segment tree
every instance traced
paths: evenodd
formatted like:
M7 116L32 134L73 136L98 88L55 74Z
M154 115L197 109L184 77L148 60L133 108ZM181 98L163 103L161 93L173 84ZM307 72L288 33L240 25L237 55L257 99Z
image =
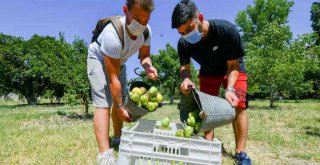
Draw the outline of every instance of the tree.
M170 98L170 104L172 104L174 99L174 98L178 98L180 93L180 67L179 58L177 50L173 48L170 44L167 44L165 49L163 50L159 50L159 54L157 55L152 55L152 61L155 68L157 68L158 73L159 77L158 81L155 81L147 80L144 72L141 72L141 77L131 80L134 81L139 80L146 81L152 85L158 87L160 91L164 94L165 98ZM198 84L197 73L194 68L193 64L191 62L191 71L192 81Z
M64 70L68 73L67 77L66 75L67 81L65 81L66 89L66 97L69 103L77 102L73 99L74 97L76 100L80 100L80 102L84 107L84 119L88 118L89 110L90 88L89 82L87 74L86 62L87 56L87 49L88 51L87 45L84 40L78 38L73 41L72 45L72 52L67 58L65 62L66 65L68 70Z
M36 104L38 96L41 96L46 89L48 85L50 80L46 77L42 75L39 71L34 65L33 61L42 55L38 54L43 49L39 50L33 49L36 45L41 44L41 42L37 42L39 38L36 36L32 37L29 41L24 41L23 39L1 34L0 39L1 48L0 52L1 60L1 76L2 80L1 82L3 86L10 90L10 92L14 92L23 95L27 100L30 105Z
M320 2L313 2L311 8L311 17L312 25L311 25L314 31L317 35L317 39L315 43L316 46L310 46L311 48L310 50L309 48L310 60L311 65L308 66L317 66L315 67L308 67L308 69L306 75L305 74L306 81L312 81L313 83L313 88L315 96L315 97L319 97L320 95L320 66L319 62L320 58L320 47L319 49L320 43ZM314 64L316 65L312 65L312 64Z
M275 96L280 90L289 90L284 80L301 74L304 70L298 70L292 66L298 67L302 66L300 58L295 61L293 55L288 47L290 41L293 36L287 23L288 16L293 3L292 1L282 0L255 0L253 6L249 5L246 10L238 13L236 21L240 28L246 48L247 55L246 57L246 61L249 77L249 90L255 89L259 88L264 93L268 94L270 101L270 107L273 107ZM300 79L294 79L296 82L300 81L301 77L300 75ZM255 88L250 88L251 86Z
M312 25L311 25L313 29L318 35L320 38L320 2L313 2L311 8L311 17ZM318 38L317 43L318 46L320 44L320 40Z

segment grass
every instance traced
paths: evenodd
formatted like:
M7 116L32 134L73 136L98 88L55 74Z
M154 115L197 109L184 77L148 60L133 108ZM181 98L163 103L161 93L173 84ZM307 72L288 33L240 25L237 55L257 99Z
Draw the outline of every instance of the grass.
M71 107L64 105L45 105L28 106L23 102L8 102L0 101L0 164L95 164L95 160L97 153L97 145L93 131L93 124L92 119L84 121L81 118L82 106ZM269 101L259 100L250 102L251 107L248 109L249 119L249 132L247 144L247 151L252 159L254 164L320 164L320 100L304 100L297 103L293 101L289 101L277 103L278 108L272 109L268 108ZM219 128L215 130L216 138L222 141L225 149L225 153L223 157L223 164L233 164L233 160L230 156L234 151L235 146L232 125L227 125ZM163 106L163 108L153 113L149 114L146 118L156 120L162 119L166 116L171 116L174 122L179 122L179 112L177 109L177 104ZM93 113L93 107L90 107L90 112ZM125 126L131 126L134 124L125 124Z

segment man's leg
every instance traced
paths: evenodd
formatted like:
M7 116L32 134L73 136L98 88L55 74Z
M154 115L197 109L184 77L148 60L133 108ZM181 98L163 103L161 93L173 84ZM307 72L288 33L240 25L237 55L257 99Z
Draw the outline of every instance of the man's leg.
M107 150L110 149L109 140L109 131L110 117L109 108L96 108L94 115L94 129L96 137L97 142L99 147L100 154L101 154Z
M247 111L243 108L236 108L236 114L235 119L233 122L233 126L235 137L236 148L235 151L236 153L240 153L240 152L245 150L246 140L247 140L248 128L248 122Z
M218 96L219 94L219 90L224 77L222 76L201 76L200 74L199 79L200 87L200 91L214 96ZM214 130L208 130L210 131L205 131L204 134L205 139L208 140L212 141L214 137Z
M237 81L235 85L236 94L239 99L239 103L237 108L236 109L236 115L233 124L234 133L236 146L235 151L235 158L236 164L243 165L251 165L251 160L250 158L244 150L245 150L246 143L248 132L248 120L246 108L246 103L247 83L247 77L245 73L240 73ZM228 80L224 81L224 85L226 88L227 81Z
M245 73L240 73L237 81L235 85L236 93L236 94L239 99L239 103L237 108L236 109L236 114L235 118L233 122L233 126L235 138L236 147L235 150L236 153L240 153L240 152L245 150L245 148L248 132L248 120L246 108L246 103L247 83L247 77Z

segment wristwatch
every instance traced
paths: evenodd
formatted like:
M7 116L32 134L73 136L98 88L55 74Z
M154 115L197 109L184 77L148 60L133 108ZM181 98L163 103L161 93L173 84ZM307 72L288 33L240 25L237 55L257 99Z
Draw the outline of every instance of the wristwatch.
M227 88L223 91L225 92L230 91L235 93L236 92L235 88Z

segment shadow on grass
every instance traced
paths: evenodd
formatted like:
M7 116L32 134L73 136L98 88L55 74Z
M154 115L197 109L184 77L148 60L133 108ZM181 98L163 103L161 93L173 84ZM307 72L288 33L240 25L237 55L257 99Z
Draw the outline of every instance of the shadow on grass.
M267 111L274 110L292 110L292 108L277 106L272 107L268 106L249 106L248 109L251 110L269 110Z
M66 104L62 103L42 103L40 104L36 104L38 105L43 106L54 107L63 106Z
M63 103L40 103L42 104L31 105L27 104L23 104L7 105L0 105L0 110L9 110L17 108L20 108L32 106L41 106L52 107L56 107L66 105Z
M0 110L9 110L17 108L26 107L30 105L27 104L19 104L15 105L0 105Z
M224 147L222 143L222 151L221 151L223 156L226 157L227 157L231 159L235 159L234 154L232 152L228 152Z
M81 120L92 120L94 115L93 113L90 113L87 115L75 113L67 113L69 114L65 113L67 112L61 111L56 112L59 114L57 115L64 116L65 116L70 119Z
M316 127L309 126L305 126L302 128L306 129L306 133L307 135L316 137L320 138L320 128Z

